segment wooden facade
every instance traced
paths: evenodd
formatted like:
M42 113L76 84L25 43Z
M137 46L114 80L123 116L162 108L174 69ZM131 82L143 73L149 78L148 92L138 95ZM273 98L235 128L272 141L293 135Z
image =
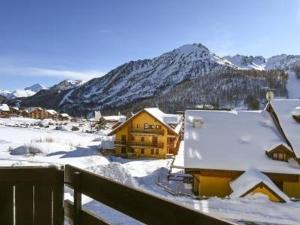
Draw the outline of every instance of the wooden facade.
M142 111L141 111L113 130L109 135L115 135L115 154L128 157L146 157L161 158L165 158L167 154L171 154L176 155L178 150L180 141L180 134L176 132L171 128L152 115L143 109Z
M186 173L193 175L193 190L195 194L204 197L214 197L212 196L224 197L229 196L232 192L230 187L230 183L240 176L244 171L220 170L196 169L186 169ZM300 175L294 174L265 173L277 186L278 188L291 198L300 199ZM271 193L269 196L270 200L274 200ZM264 194L268 193L266 191Z

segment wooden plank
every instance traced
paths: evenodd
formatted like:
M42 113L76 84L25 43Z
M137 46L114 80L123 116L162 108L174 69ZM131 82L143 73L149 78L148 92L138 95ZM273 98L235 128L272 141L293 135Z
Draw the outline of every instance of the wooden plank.
M15 186L15 198L16 216L15 214L16 220L16 225L33 225L33 185L25 184L19 184Z
M109 223L92 213L86 210L82 209L81 208L80 224L83 225L110 225L110 223ZM65 215L70 221L71 224L74 220L74 207L73 203L68 200L64 201Z
M223 220L207 215L195 210L187 208L169 201L136 189L131 188L108 179L74 167L68 165L65 168L65 183L74 188L74 172L80 172L80 193L87 195L100 202L142 222L151 225L162 225L166 224L171 225L179 225L183 224L196 225L203 224L207 225L214 224L218 225L229 224L234 224Z
M52 225L52 190L51 186L47 185L38 185L34 187L34 210L35 208L34 215L34 225Z
M64 208L63 204L64 190L64 170L62 169L60 169L56 171L56 176L55 174L56 180L54 185L53 194L53 217L54 219L53 224L56 225L63 225L64 223Z
M82 205L82 195L80 191L80 185L81 187L80 180L80 172L75 172L74 175L74 209L74 218L73 223L75 225L80 225L80 221Z
M13 225L13 186L11 185L0 183L0 224L11 225Z
M29 182L27 183L44 184L51 184L56 182L56 170L58 170L54 167L14 167L10 168L1 168L0 171L0 180L1 182L5 182L13 184L22 183Z

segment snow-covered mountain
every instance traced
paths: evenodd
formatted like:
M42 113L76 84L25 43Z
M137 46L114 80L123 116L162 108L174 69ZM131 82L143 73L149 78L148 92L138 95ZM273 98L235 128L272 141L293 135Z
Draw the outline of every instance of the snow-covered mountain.
M42 85L37 83L38 84L35 84L31 86L25 88L24 90L27 90L32 91L36 93L40 91L41 90L46 89L48 88Z
M236 91L233 92L237 95L244 90L237 88L236 82L233 84L230 79L226 79L229 75L226 71L238 70L245 71L252 69L259 72L254 74L241 72L245 77L241 80L234 74L234 79L239 82L244 86L248 86L247 93L256 92L263 93L267 88L271 88L266 81L271 79L267 77L277 73L265 73L264 71L274 69L288 70L292 69L295 63L300 62L300 56L286 55L275 56L267 59L261 56L245 56L239 55L222 57L218 56L201 44L188 44L154 58L128 62L114 69L102 77L96 78L84 83L80 81L72 81L66 80L54 86L48 90L44 90L33 96L22 100L23 106L42 106L68 112L74 115L85 115L95 110L106 110L120 108L125 108L132 104L148 99L155 98L169 92L178 85L211 74L222 74L222 76L214 76L212 80L205 78L205 82L216 82L216 87L226 90L234 87ZM283 97L287 97L286 87L287 77L280 73L276 79L271 82ZM198 88L194 84L183 88ZM239 100L226 105L240 104ZM223 80L223 84L219 86L219 80ZM258 78L264 75L263 82ZM211 88L215 86L210 83L207 85ZM262 98L260 93L258 101ZM198 82L204 82L201 78ZM216 92L212 88L210 92ZM209 94L203 92L202 95ZM227 93L233 93L232 90ZM218 99L223 96L217 96ZM181 100L185 102L186 98Z
M282 55L273 56L269 58L265 58L261 56L247 56L241 55L229 56L225 56L224 58L240 69L248 69L263 70L267 70L276 69L287 70L285 71L292 69L294 65L300 63L300 55L292 55L280 54Z
M46 89L46 87L42 85L38 84L34 84L33 86L27 87L22 90L23 89L13 90L15 91L0 90L0 95L4 96L8 99L20 98L33 96L34 95L38 92L43 89Z

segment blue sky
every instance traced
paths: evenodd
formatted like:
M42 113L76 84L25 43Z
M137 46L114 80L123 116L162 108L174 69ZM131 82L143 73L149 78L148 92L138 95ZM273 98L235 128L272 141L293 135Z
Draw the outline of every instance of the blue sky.
M165 0L30 0L0 0L0 89L9 89L22 88L38 82L48 86L67 78L78 79L89 79L93 77L100 76L117 66L131 60L155 57L162 53L188 43L202 43L219 55L235 54L258 55L269 56L283 53L294 54L300 54L300 0Z

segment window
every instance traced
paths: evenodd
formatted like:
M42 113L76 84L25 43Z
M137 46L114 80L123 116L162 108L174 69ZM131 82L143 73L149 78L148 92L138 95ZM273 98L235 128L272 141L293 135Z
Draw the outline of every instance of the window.
M121 149L121 153L124 154L126 153L126 147L122 147Z
M151 129L155 129L157 127L155 125L151 125Z
M141 154L143 155L145 151L143 150L145 149L141 149Z
M149 129L149 124L147 123L144 124L144 129Z
M159 155L159 149L156 149L156 155Z
M141 137L141 142L144 142L144 137Z
M134 136L131 136L131 140L134 141L135 140Z
M160 125L156 125L156 129L161 129L161 126Z
M154 149L151 149L151 155L154 155Z
M273 159L282 161L286 161L286 154L285 154L281 152L275 153L277 152L273 153Z

